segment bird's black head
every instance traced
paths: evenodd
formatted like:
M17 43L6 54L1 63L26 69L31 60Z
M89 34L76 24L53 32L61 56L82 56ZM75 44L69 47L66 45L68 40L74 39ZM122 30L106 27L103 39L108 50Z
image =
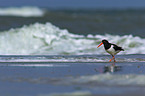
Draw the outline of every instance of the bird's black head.
M111 45L108 41L104 39L103 41L102 39L102 43L103 43L106 50L110 48L111 46Z
M105 48L105 49L109 49L111 46L111 45L107 40L103 39L102 42L102 44L101 42L97 48L101 46L103 43Z
M103 39L102 42L104 44L108 44L109 42L105 39Z

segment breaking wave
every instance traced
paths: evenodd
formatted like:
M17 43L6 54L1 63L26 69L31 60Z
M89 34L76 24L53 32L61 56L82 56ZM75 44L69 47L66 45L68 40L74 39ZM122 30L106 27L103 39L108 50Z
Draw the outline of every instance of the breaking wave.
M32 24L28 26L26 26L26 25L21 28L11 29L7 31L0 32L0 53L3 54L22 54L26 55L37 54L59 55L67 55L65 54L72 55L91 54L107 54L104 50L103 46L98 48L97 47L99 43L100 43L102 39L106 39L113 43L115 43L120 46L121 46L126 50L123 52L118 53L121 54L144 54L145 52L145 39L135 36L135 37L131 35L126 35L122 36L106 34L107 35L91 35L91 34L87 36L81 35L73 34L69 32L65 29L61 29L55 26L48 22L49 23L44 24L38 23Z
M28 17L38 17L43 16L45 12L43 12L45 11L37 7L28 7L24 6L26 7L19 7L21 8L17 7L13 7L5 8L0 8L0 16L15 16Z

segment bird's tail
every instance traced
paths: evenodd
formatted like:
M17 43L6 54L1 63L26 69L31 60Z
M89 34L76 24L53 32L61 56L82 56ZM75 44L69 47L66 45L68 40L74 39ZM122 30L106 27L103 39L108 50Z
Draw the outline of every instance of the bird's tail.
M121 48L121 51L123 51L125 50Z

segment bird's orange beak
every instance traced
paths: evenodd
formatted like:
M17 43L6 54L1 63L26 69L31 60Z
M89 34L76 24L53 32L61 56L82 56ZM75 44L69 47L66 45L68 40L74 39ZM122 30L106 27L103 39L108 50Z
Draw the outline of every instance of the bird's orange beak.
M103 43L103 42L99 44L97 48L101 46Z

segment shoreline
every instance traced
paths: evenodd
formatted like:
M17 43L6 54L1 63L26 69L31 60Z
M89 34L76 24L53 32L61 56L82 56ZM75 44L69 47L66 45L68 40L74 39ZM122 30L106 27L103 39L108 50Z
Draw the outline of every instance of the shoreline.
M14 57L10 56L0 56L0 60L5 59L3 58L10 60L20 61L22 62L12 62L0 63L0 85L1 83L0 90L1 88L0 95L4 96L9 94L12 96L21 96L19 95L28 96L44 96L42 95L47 96L55 96L59 94L63 95L67 94L71 95L76 93L77 95L75 96L78 96L78 94L83 94L83 96L99 95L100 96L121 96L122 94L128 96L132 96L129 94L138 94L141 96L143 96L145 92L142 90L145 90L145 77L144 75L145 71L144 62L138 60L137 62L116 62L115 65L113 63L103 62L89 62L92 60L96 58L103 58L102 60L109 60L110 55L98 55L98 57L96 55L88 56L61 56L64 58L60 58L60 56L50 56L46 55L44 56L23 56L24 58L17 56ZM144 55L118 55L116 59L118 60L122 60L122 58L131 59L137 58L143 59ZM26 62L21 61L23 59L28 60L28 59L33 60L41 60L52 59L57 60L58 58L62 60L64 62L30 62ZM88 62L78 61L79 60L75 58L80 58L85 61L89 59L90 61ZM66 60L76 60L75 62L66 62ZM105 58L109 58L107 59L103 59ZM7 87L10 86L11 84L11 87ZM135 96L137 95L132 95Z

